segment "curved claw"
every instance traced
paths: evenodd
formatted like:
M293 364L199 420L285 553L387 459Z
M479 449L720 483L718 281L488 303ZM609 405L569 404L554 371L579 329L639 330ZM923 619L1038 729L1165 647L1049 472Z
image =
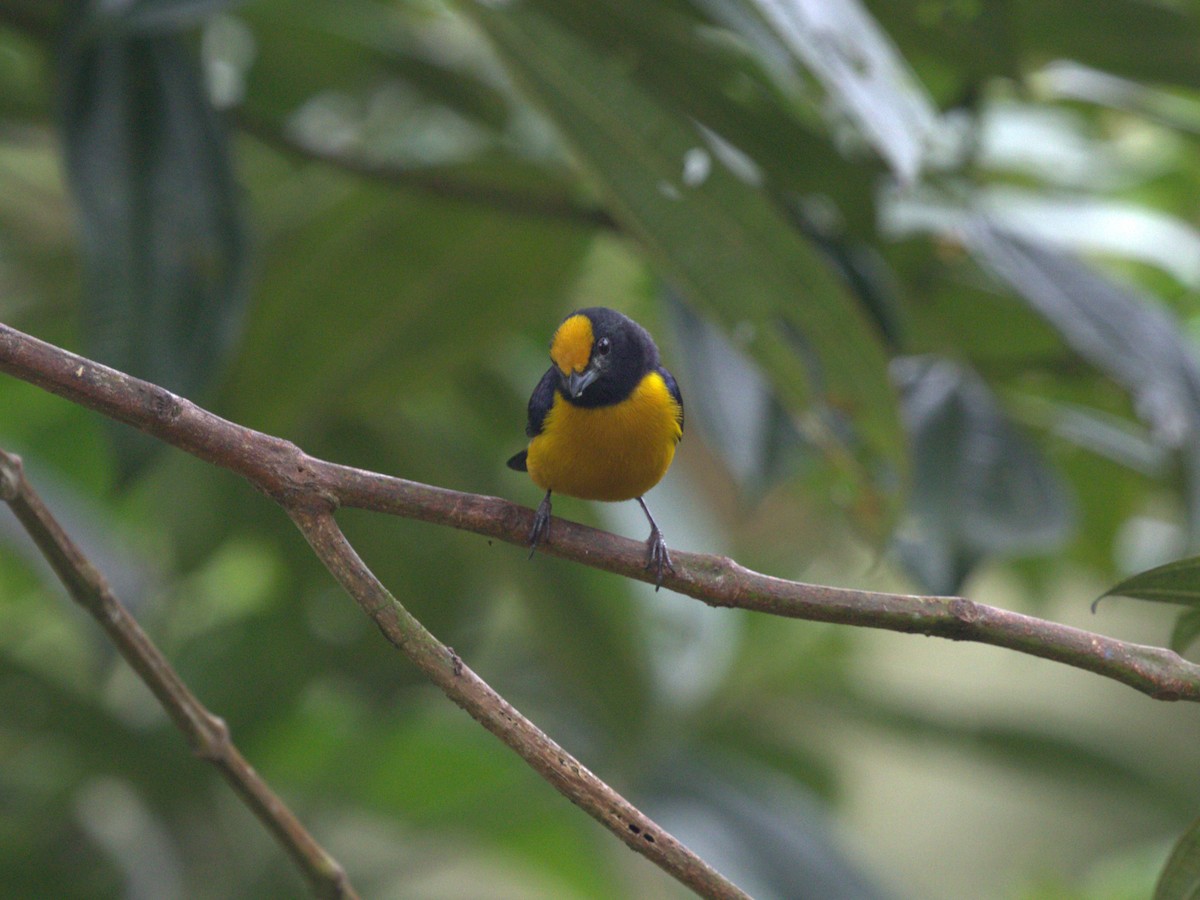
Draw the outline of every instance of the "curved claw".
M535 517L528 536L528 544L530 548L529 558L531 559L540 543L549 538L551 515L551 492L548 491L536 510Z
M665 569L675 575L675 571L662 533L658 528L654 526L647 542L648 554L646 569L655 571L655 591L660 589Z

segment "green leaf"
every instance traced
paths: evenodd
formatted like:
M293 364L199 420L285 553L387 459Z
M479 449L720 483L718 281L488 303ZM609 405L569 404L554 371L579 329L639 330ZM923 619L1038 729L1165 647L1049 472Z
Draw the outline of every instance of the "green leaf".
M702 846L716 859L715 848L720 848L755 880L746 886L758 896L787 897L796 900L883 900L891 894L843 851L826 813L809 791L746 759L733 756L705 757L698 753L682 754L644 776L646 805L665 827L690 846Z
M1065 0L1051 4L1030 0L1021 0L1013 5L1010 20L1017 33L1017 39L1030 56L1073 59L1095 68L1134 79L1194 86L1200 85L1200 63L1194 51L1200 38L1200 23L1189 5L1144 3L1140 0ZM1129 35L1137 33L1137 40L1131 40Z
M1200 607L1200 557L1193 557L1172 562L1138 574L1122 581L1105 592L1098 600L1111 596L1123 596L1158 602Z
M1194 51L1200 36L1200 23L1188 4L1147 3L1142 0L1063 0L1053 3L1025 0L1005 4L981 2L930 3L925 0L896 0L869 4L883 26L911 60L936 60L938 66L924 66L923 75L935 70L942 80L969 90L993 76L1021 79L1023 70L1042 65L1047 60L1070 59L1101 71L1140 81L1195 86L1200 83L1200 61Z
M237 358L225 385L225 402L235 417L254 421L269 431L290 432L323 409L350 410L385 397L387 410L405 409L397 395L414 403L437 383L429 374L463 361L477 362L479 350L497 333L525 321L553 321L589 240L587 232L532 218L510 219L488 207L453 203L352 182L335 173L321 173L286 201L277 194L259 240L264 256L257 301L248 321L246 340L257 352ZM514 410L513 440L520 445L523 405ZM327 352L330 347L353 347L353 352Z
M78 23L94 33L105 31L115 34L130 34L137 33L143 35L176 33L182 29L197 25L210 16L245 0L131 0L131 2L115 3L90 2Z
M1200 375L1200 368L1173 318L1158 304L1129 285L1123 285L1072 256L1039 246L979 218L964 229L968 246L983 266L1013 287L1028 304L1054 326L1075 350L1129 389L1141 414L1169 443L1179 443L1191 419L1200 418L1195 402L1187 389L1189 376Z
M885 32L861 4L852 0L829 2L809 0L748 0L771 26L783 44L815 75L840 110L845 110L867 142L874 146L901 181L910 182L917 178L937 123L937 110ZM746 22L746 17L738 16L736 22ZM754 39L754 30L745 36ZM715 4L717 12L724 4Z
M1012 14L1009 6L995 3L951 3L931 4L923 0L893 0L886 3L871 3L871 10L887 33L909 60L934 60L941 65L935 78L928 77L933 67L927 64L921 69L931 87L940 86L939 99L943 105L963 103L966 92L989 77L1019 78L1021 74L1018 46L1011 35Z
M576 39L590 46L599 56L621 61L625 76L636 81L638 87L681 118L699 123L737 146L763 171L763 182L778 194L837 199L836 217L852 233L875 236L875 178L863 177L865 168L874 173L880 166L873 160L865 162L858 153L853 161L844 157L843 127L830 130L810 92L799 93L798 78L786 77L794 67L791 57L757 14L738 0L693 0L691 5L708 11L710 16L690 15L678 4L647 4L642 0L609 0L603 5L579 0L533 0ZM724 22L745 39L713 26Z
M1200 416L1200 360L1173 315L1153 296L1107 276L1076 257L1019 238L979 216L962 228L965 242L980 264L1011 286L1029 306L1050 322L1079 355L1104 371L1131 393L1137 414L1149 425L1156 442L1178 452L1182 460L1190 525L1194 533L1200 529Z
M896 359L892 369L901 388L904 415L912 441L914 466L911 506L917 529L899 545L903 561L930 592L956 593L971 568L981 559L994 555L1047 554L1061 545L1073 527L1073 503L1061 479L1036 447L1010 422L986 383L972 369L933 356Z
M689 425L693 420L751 502L761 499L769 488L794 471L807 451L794 424L781 408L762 372L741 354L725 334L668 292L668 307L678 346L689 347L677 374L688 387Z
M41 117L50 91L49 80L42 61L41 47L28 35L0 29L0 119L10 120L33 119ZM15 142L5 141L10 145Z
M59 61L62 86L61 122L69 183L77 205L85 265L86 353L122 370L190 396L201 394L218 372L225 353L239 331L247 291L246 242L225 133L206 98L199 70L183 42L175 37L77 36L67 41ZM122 449L126 474L138 466L139 454L127 446Z
M480 25L529 97L549 116L582 165L600 185L616 220L638 239L673 287L727 328L746 335L745 348L767 372L783 401L832 463L858 489L853 501L859 523L875 534L885 533L893 519L904 462L903 440L880 337L813 247L800 237L760 189L754 163L719 138L654 99L612 58L598 56L587 43L526 4L498 8L466 3L463 7Z
M349 12L355 13L350 23L358 23L359 4L341 4L336 8L310 0L261 0L238 13L253 32L255 61L246 73L246 105L254 117L281 120L315 97L330 91L362 90L383 80L384 54L346 34L345 18ZM333 27L336 19L344 27Z
M1200 820L1196 820L1185 832L1176 844L1160 876L1154 892L1154 900L1196 900L1200 895Z
M1180 614L1173 628L1169 643L1170 648L1178 653L1184 653L1200 636L1200 609L1190 609Z

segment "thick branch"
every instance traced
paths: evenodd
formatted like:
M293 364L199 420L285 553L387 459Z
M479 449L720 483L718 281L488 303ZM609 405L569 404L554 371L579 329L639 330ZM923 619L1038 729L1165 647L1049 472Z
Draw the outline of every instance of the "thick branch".
M106 581L71 540L24 477L20 458L0 450L0 499L7 503L67 588L72 598L99 622L129 664L153 692L198 756L211 762L282 845L311 884L316 896L331 898L358 898L341 865L318 844L297 818L238 751L223 720L209 712L192 693L111 590Z
M142 429L201 458L242 474L286 509L327 568L394 645L408 656L444 693L523 758L552 785L631 847L704 897L726 900L747 900L744 893L574 759L466 667L454 651L442 644L383 587L345 539L331 516L344 494L341 481L360 482L375 476L308 457L293 444L226 421L158 387L74 355L0 324L0 369ZM450 504L463 495L428 487Z
M462 493L330 463L306 455L292 443L234 424L166 391L70 353L0 324L0 370L139 428L198 457L241 474L265 492L292 507L302 497L320 497L331 503L368 509L458 528L523 546L534 515L531 510L494 497ZM1091 671L1130 686L1157 699L1200 701L1200 668L1166 649L1130 643L961 598L890 594L805 584L754 573L728 558L671 551L676 573L665 576L663 585L713 606L742 608L781 616L944 637L995 645ZM551 540L541 548L551 554L638 580L652 580L644 568L644 544L555 518Z

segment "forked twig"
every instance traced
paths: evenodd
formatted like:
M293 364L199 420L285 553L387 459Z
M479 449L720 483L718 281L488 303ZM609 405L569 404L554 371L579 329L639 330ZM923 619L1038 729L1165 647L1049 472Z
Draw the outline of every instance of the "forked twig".
M60 525L24 476L21 459L0 449L0 499L8 505L68 590L71 597L97 620L128 663L151 690L199 757L212 763L251 810L283 846L309 882L316 897L357 900L358 896L343 868L317 841L239 752L224 721L205 708L111 590L104 576L94 567Z

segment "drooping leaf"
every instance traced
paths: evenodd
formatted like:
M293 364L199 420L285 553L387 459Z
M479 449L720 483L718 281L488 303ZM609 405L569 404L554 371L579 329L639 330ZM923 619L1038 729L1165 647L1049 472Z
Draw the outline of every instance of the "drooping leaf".
M911 505L916 527L899 545L902 558L929 590L945 593L955 592L976 562L986 556L1048 552L1060 544L1071 529L1074 509L1064 484L1036 447L1013 426L982 379L959 364L933 357L896 359L892 370L901 390L903 410L912 443L914 463Z
M1041 247L976 220L964 230L968 245L984 265L1019 292L1030 305L1054 325L1075 350L1112 375L1134 394L1137 409L1167 444L1178 444L1189 429L1189 421L1195 414L1186 386L1185 369L1197 367L1174 325L1161 308L1076 259Z
M597 55L586 43L528 5L494 8L471 3L462 7L479 23L530 98L549 116L580 162L602 187L615 218L639 240L670 283L694 304L730 329L740 326L749 337L746 348L767 372L785 405L796 415L811 409L803 420L811 438L858 489L854 504L859 522L877 535L888 529L898 497L894 488L904 469L903 443L879 337L815 250L797 234L757 185L752 162L657 101L624 73L615 60Z
M601 56L620 61L623 73L659 103L730 141L761 173L762 181L781 194L837 198L836 221L851 233L874 234L874 179L862 175L883 166L874 159L847 158L839 140L852 126L841 115L833 128L808 92L799 89L800 76L788 77L798 64L754 7L744 0L691 0L690 4L647 4L642 0L610 0L602 5L582 0L532 0L535 5Z
M803 785L793 782L744 757L707 757L695 753L664 765L644 777L647 811L681 840L754 896L791 898L801 900L883 900L892 894L844 852L823 808Z
M881 213L887 230L897 236L926 230L946 234L973 227L983 209L993 229L1030 244L1057 248L1071 253L1100 254L1152 265L1188 287L1200 286L1200 232L1180 216L1147 208L1143 203L1094 197L1088 191L1100 180L1133 180L1147 175L1136 166L1118 163L1102 144L1088 145L1083 130L1087 119L1047 113L1042 107L1007 104L990 112L980 123L983 162L999 174L1032 174L1063 190L1051 192L998 186L974 190L966 203L962 195L934 187L889 191L884 196ZM1073 151L1062 151L1063 144L1077 148Z
M1196 900L1200 895L1200 819L1191 825L1180 838L1172 851L1155 887L1153 900Z
M921 0L892 0L877 2L867 3L882 27L909 60L921 59L943 61L945 66L941 73L939 99L943 104L970 105L978 86L984 79L996 76L1007 78L1019 78L1020 46L1011 40L1011 11L1009 7L991 3L947 3L932 7Z
M1125 579L1105 592L1100 599L1111 596L1123 596L1158 602L1177 604L1192 607L1200 607L1200 556L1171 562Z
M787 213L789 221L818 248L858 301L880 333L889 352L894 352L905 344L907 321L895 275L876 248L868 242L857 237L836 217L830 215L830 209L820 198L814 199L791 192L780 192L778 197Z
M1137 414L1149 425L1158 444L1180 451L1184 464L1190 520L1195 531L1200 519L1200 361L1169 314L1153 299L1106 276L1077 258L1016 238L979 217L965 226L961 232L969 249L984 266L1013 287L1026 302L1055 327L1074 350L1131 392Z
M1148 440L1143 429L1137 423L1078 404L1043 400L1027 397L1025 401L1026 408L1043 421L1055 436L1134 471L1147 475L1161 477L1166 473L1169 460L1167 452L1159 445Z
M1188 4L1179 5L1146 3L1139 0L1071 0L1050 4L1029 0L1020 0L1011 10L1018 43L1032 56L1073 59L1096 68L1140 80L1200 86L1200 61L1193 52L1200 38L1200 22ZM1131 40L1129 35L1137 33L1137 40Z
M924 0L871 0L869 7L909 59L936 60L939 74L962 94L969 94L992 76L1017 79L1026 71L1049 60L1071 59L1105 72L1142 81L1193 86L1200 84L1200 62L1193 51L1200 37L1200 23L1187 4L1146 3L1141 0L1064 0L1054 3L1024 0L1006 4L981 2L929 3Z
M853 120L865 139L880 153L901 181L911 182L918 176L937 127L937 113L931 101L883 29L857 0L747 0L768 22L780 41L815 75L837 107ZM753 40L758 32L754 29L742 32ZM748 20L739 15L732 22L735 26Z
M85 269L85 352L120 369L187 395L199 395L212 381L239 329L247 293L246 240L225 133L207 100L198 68L183 40L173 36L137 37L107 34L90 37L83 31L66 41L59 61L62 83L61 120L68 178L78 210ZM130 444L122 444L125 474L136 468L141 454Z
M708 443L720 454L725 465L751 500L756 499L779 478L786 475L790 464L807 451L795 426L781 408L762 372L736 348L725 334L670 294L671 321L678 335L678 345L689 348L682 361L679 375L690 391L687 396L689 424L694 421Z

